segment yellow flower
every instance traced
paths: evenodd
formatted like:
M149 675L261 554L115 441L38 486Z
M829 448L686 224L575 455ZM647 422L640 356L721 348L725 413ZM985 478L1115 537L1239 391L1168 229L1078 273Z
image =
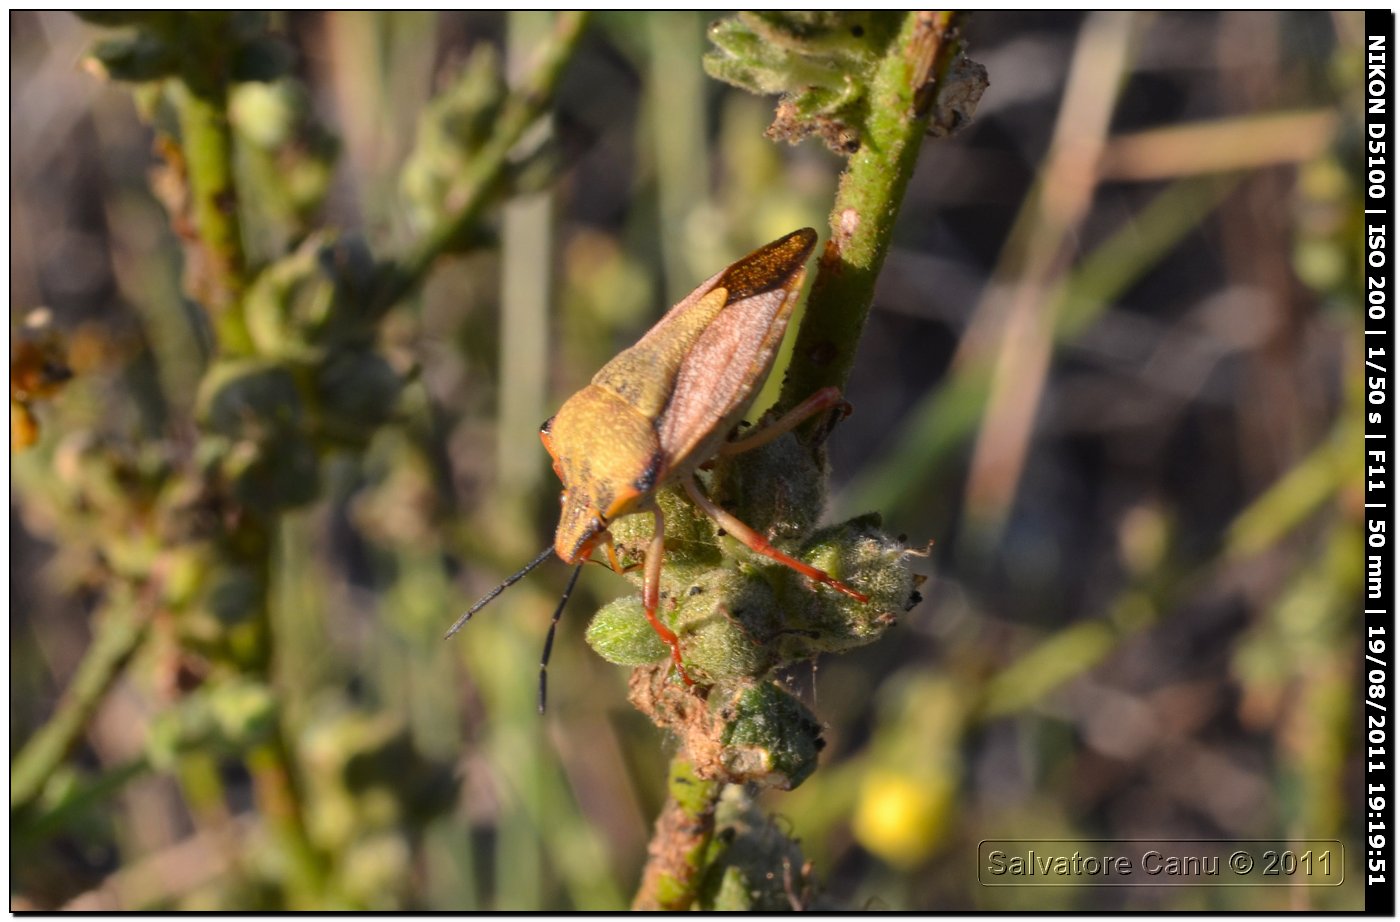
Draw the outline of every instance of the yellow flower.
M951 777L941 774L921 779L878 768L867 773L861 783L853 824L853 831L858 841L867 849L891 864L907 868L919 864L933 851L944 831L953 790Z

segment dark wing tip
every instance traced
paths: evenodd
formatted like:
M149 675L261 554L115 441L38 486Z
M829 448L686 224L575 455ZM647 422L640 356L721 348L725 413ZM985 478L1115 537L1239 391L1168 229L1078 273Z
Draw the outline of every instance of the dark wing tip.
M785 254L791 254L797 258L799 262L804 264L815 247L818 240L818 235L816 230L810 227L804 227L790 233L763 248L759 252L772 250Z
M801 271L817 243L817 231L808 227L794 231L764 246L730 266L717 283L728 290L731 302L773 290L787 287L797 272Z

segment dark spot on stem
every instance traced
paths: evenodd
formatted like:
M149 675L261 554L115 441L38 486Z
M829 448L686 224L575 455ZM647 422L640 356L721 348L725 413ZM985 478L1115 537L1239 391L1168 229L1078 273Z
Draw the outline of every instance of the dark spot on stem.
M829 365L838 356L838 350L834 343L828 340L824 340L809 348L807 356L809 361L814 365L823 366Z
M215 195L214 204L219 211L225 214L232 214L236 209L236 194L231 190L224 190Z

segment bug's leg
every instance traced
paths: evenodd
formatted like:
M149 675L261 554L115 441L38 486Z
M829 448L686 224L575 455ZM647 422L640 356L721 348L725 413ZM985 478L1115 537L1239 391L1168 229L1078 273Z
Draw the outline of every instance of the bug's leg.
M812 416L836 407L844 407L843 417L851 408L845 402L839 389L835 387L824 387L776 420L741 438L727 442L721 446L719 453L723 455L732 455L752 450L768 443L801 424Z
M622 575L634 571L644 565L637 563L625 566L621 564L616 552L615 542L610 532L604 532L604 539L609 567L617 574Z
M695 685L686 672L682 661L678 636L659 621L656 614L659 604L659 588L661 567L664 557L664 517L658 507L653 510L655 532L647 552L644 566L643 601L646 617L655 631L670 647L672 660L687 686Z
M760 534L720 507L704 495L692 475L684 478L683 485L690 498L730 534L754 551L781 563L813 580L824 584L862 603L869 602L869 597L846 585L825 572L793 558L776 549Z

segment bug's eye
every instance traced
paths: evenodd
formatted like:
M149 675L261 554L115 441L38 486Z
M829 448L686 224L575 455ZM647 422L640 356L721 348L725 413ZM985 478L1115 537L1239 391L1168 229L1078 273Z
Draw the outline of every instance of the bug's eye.
M543 434L549 434L554 417L550 417L541 424L539 431Z
M559 500L561 507L565 505L567 501L567 492L560 491Z
M592 529L596 534L605 530L607 526L605 522L601 516L594 516L592 520Z

